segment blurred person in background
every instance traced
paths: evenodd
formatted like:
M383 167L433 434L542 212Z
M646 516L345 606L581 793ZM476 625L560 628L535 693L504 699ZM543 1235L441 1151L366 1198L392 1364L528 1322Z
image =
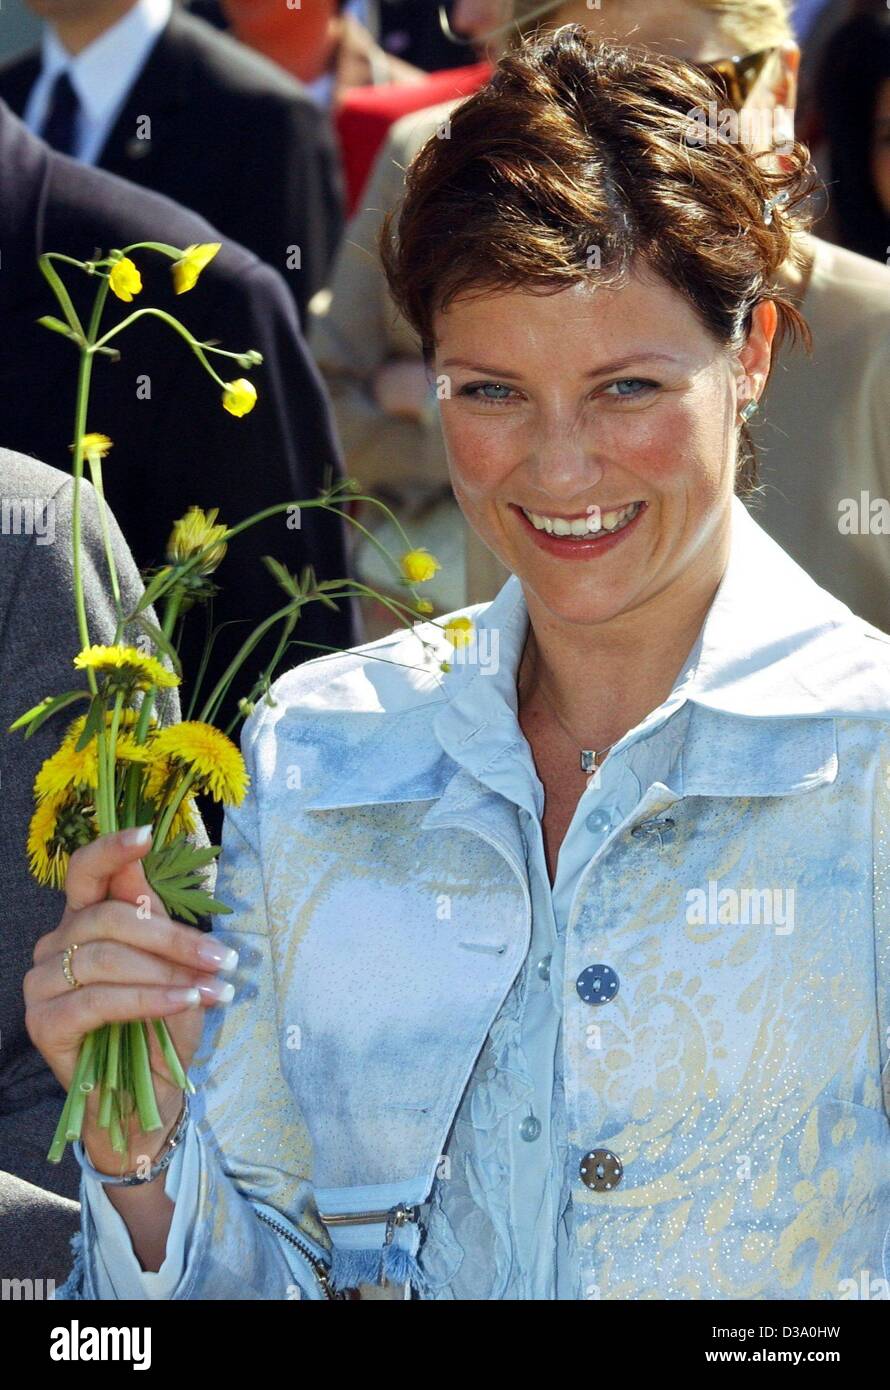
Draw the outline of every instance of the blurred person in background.
M293 10L279 0L221 0L221 7L236 38L286 69L301 81L324 109L336 110L346 92L356 86L420 82L426 77L423 69L387 51L376 41L375 35L356 17L364 7L348 0L312 0L312 4Z
M793 295L813 331L813 353L792 352L772 376L752 435L762 452L762 487L752 504L762 525L814 578L869 621L886 624L890 610L890 553L881 519L890 499L890 269L807 233L802 235L803 268L783 267L781 287ZM457 102L404 117L393 129L379 157L360 216L352 220L332 271L330 298L314 316L309 340L331 392L350 471L364 469L381 480L413 469L420 481L431 483L448 468L435 427L436 403L417 348L390 301L378 263L376 239L385 211L401 198L403 172L422 145L441 128ZM502 42L512 44L538 29L580 22L603 38L637 44L708 67L728 111L736 104L755 134L767 129L779 146L790 136L800 55L784 0L617 0L599 12L580 0L548 5L516 0L513 23L502 30ZM506 580L505 569L469 528L465 537L468 604L489 600ZM409 452L395 458L395 432L401 432Z
M877 13L856 15L834 33L826 48L817 86L827 143L830 186L837 242L849 249L887 264L890 260L890 13L885 9Z
M164 194L196 212L285 274L303 323L309 298L323 285L344 224L342 173L330 121L296 79L237 41L180 8L173 0L27 0L29 9L46 21L40 47L0 65L0 95L29 128L61 152Z

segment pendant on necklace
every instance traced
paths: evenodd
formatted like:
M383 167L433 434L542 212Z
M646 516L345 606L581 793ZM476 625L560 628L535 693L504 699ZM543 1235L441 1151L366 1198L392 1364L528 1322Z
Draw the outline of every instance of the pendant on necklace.
M597 763L596 764L597 754L596 750L588 749L582 749L580 752L580 766L582 771L586 773L591 773L596 771Z

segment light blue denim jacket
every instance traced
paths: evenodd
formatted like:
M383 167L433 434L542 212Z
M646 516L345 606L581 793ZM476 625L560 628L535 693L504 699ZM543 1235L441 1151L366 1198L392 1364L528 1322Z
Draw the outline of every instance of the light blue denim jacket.
M471 608L477 639L444 677L411 635L397 635L287 673L245 727L241 742L255 782L246 803L226 818L218 891L237 911L214 928L242 953L233 1005L209 1011L192 1074L199 1088L192 1130L166 1181L177 1207L161 1272L140 1273L121 1220L92 1179L82 1184L82 1250L62 1297L309 1298L386 1273L430 1298L844 1298L890 1274L890 1140L888 855L890 684L889 642L812 583L734 501L731 561L693 652L668 700L618 743L578 805L550 892L541 837L542 790L515 715L515 670L528 622L519 582L511 578L492 604ZM580 1168L595 1149L618 1155L624 1171L611 1189L587 1187ZM591 964L607 964L619 982L615 995L594 1005L575 984ZM404 1203L420 1220L384 1220ZM377 1212L377 1222L331 1220Z

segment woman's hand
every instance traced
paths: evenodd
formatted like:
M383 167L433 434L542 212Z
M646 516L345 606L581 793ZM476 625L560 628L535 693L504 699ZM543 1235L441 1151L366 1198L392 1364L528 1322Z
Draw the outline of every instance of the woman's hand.
M211 935L172 920L147 882L140 860L151 844L150 826L101 836L71 855L65 886L66 906L58 927L38 939L33 954L34 966L24 977L25 1023L31 1040L65 1089L70 1086L82 1037L104 1024L165 1017L170 1036L184 1070L188 1069L202 1032L203 1005L229 1001L233 987L216 978L217 970L234 968L237 956ZM152 1029L149 1052L159 1110L165 1121L164 1128L144 1135L135 1112L130 1122L129 1155L155 1157L162 1147L181 1107L183 1093L172 1081ZM88 1099L81 1138L91 1161L101 1172L120 1172L122 1157L111 1149L108 1131L97 1126L98 1087ZM71 987L63 970L63 952L76 943L69 963L80 988Z

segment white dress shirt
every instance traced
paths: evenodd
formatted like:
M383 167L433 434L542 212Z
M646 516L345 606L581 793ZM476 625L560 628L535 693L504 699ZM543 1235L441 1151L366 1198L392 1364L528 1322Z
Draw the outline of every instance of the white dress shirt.
M42 65L40 74L30 93L23 116L24 122L32 132L39 135L48 113L53 85L61 72L66 69L80 102L73 155L82 162L96 164L130 91L172 13L172 0L138 0L124 16L75 56L61 44L52 25L45 24L42 35Z

